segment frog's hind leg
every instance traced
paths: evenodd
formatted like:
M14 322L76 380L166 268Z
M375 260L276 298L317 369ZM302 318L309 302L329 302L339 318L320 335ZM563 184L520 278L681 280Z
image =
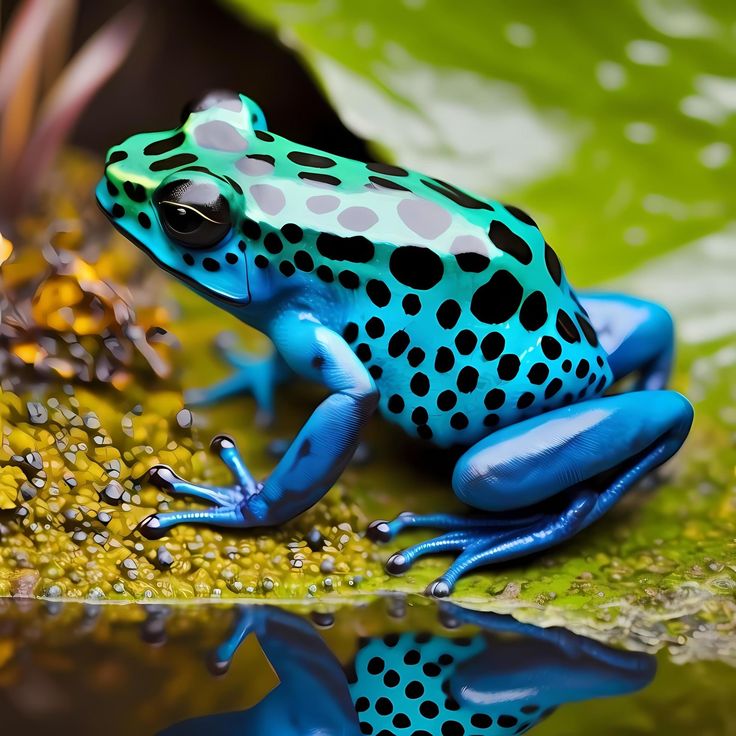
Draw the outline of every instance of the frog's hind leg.
M263 355L250 353L236 349L232 344L233 340L229 333L222 333L215 342L215 348L220 357L235 370L231 375L219 382L205 388L189 390L185 396L186 403L191 407L208 406L235 396L251 395L255 400L258 412L257 421L261 425L270 423L274 416L274 403L276 390L292 373L272 345L270 352Z
M673 320L668 311L659 304L623 294L584 292L580 296L580 302L587 312L602 346L608 354L608 361L616 381L634 373L636 378L633 388L637 390L656 390L665 388L670 377L675 347Z
M620 394L564 407L501 429L477 443L460 458L453 474L453 487L460 500L488 513L482 520L442 516L416 517L419 522L438 523L448 533L400 552L389 560L388 570L393 573L404 572L419 556L456 549L460 553L446 572L429 586L428 592L440 597L448 595L461 575L479 566L505 561L540 551L562 542L597 520L627 491L646 474L675 454L688 434L692 419L692 408L685 398L672 391L651 391ZM392 536L407 523L383 522L384 538Z

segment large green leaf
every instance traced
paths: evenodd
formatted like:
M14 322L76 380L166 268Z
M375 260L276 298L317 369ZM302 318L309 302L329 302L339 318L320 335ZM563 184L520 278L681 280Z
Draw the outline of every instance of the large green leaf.
M333 0L227 0L247 18L277 29L280 38L297 49L317 76L343 121L384 156L487 194L513 199L528 207L565 259L574 280L587 284L628 271L651 257L722 227L735 214L731 159L736 120L735 36L736 4L725 2L686 3L679 0L646 0L610 3L569 0L565 2L478 0L377 0L367 3Z

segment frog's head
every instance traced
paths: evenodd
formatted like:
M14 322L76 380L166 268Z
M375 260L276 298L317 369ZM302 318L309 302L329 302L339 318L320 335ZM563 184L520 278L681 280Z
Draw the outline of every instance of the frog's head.
M260 107L248 98L227 92L213 92L184 109L181 126L168 132L137 134L109 151L104 176L96 189L97 201L114 225L165 269L208 298L234 307L246 305L251 300L245 254L246 245L239 234L244 210L243 191L236 181L225 174L247 149L253 132L267 127Z

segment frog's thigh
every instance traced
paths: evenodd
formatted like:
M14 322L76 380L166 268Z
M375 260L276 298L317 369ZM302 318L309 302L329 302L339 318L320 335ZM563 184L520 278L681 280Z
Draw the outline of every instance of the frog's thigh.
M635 386L639 389L660 389L665 387L670 375L674 350L674 327L672 317L664 307L656 303L622 294L583 292L579 298L588 314L601 342L609 357L609 362L616 381L632 373L640 373L640 379Z
M673 391L628 392L561 408L501 429L477 443L459 459L453 475L453 488L459 499L476 508L496 512L521 508L547 499L562 491L618 466L622 466L622 476L600 496L594 515L597 519L610 504L607 495L617 497L642 475L671 457L685 440L692 421L692 408L685 397Z

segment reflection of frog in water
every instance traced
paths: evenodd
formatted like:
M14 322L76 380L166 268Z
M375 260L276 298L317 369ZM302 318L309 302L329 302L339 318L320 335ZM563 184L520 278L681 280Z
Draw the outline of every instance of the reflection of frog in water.
M455 495L484 515L460 517L434 509L431 515L406 514L370 525L372 537L386 542L407 527L422 526L441 529L442 535L391 556L387 570L398 575L424 554L455 552L458 559L429 589L436 597L448 596L459 577L476 567L533 553L567 539L605 514L632 485L675 453L689 432L693 410L681 395L665 390L673 351L672 320L660 306L618 294L575 294L554 252L530 217L520 209L468 193L446 183L399 167L350 160L293 143L268 131L262 110L246 96L211 94L192 107L176 130L136 135L111 150L96 197L114 224L161 265L207 299L271 337L277 359L261 364L240 356L231 360L240 371L228 388L248 388L262 401L290 370L325 387L331 394L317 407L271 474L256 482L231 440L220 440L214 446L234 475L230 487L212 488L187 482L165 466L154 467L149 480L168 491L203 498L212 508L153 514L139 528L147 538L160 538L181 522L246 528L282 524L316 503L340 476L355 451L363 428L376 410L414 436L438 446L464 448L451 480ZM604 396L611 383L636 373L634 392Z
M214 670L224 672L246 635L254 633L281 682L261 702L245 711L211 715L183 722L163 731L164 736L256 734L342 736L373 734L377 736L471 736L524 733L564 703L633 692L650 683L656 668L654 657L641 653L619 651L561 629L543 629L496 614L470 611L451 605L442 609L449 625L469 624L481 630L471 637L408 632L363 640L347 673L308 621L273 606L243 606L232 634L215 652Z

